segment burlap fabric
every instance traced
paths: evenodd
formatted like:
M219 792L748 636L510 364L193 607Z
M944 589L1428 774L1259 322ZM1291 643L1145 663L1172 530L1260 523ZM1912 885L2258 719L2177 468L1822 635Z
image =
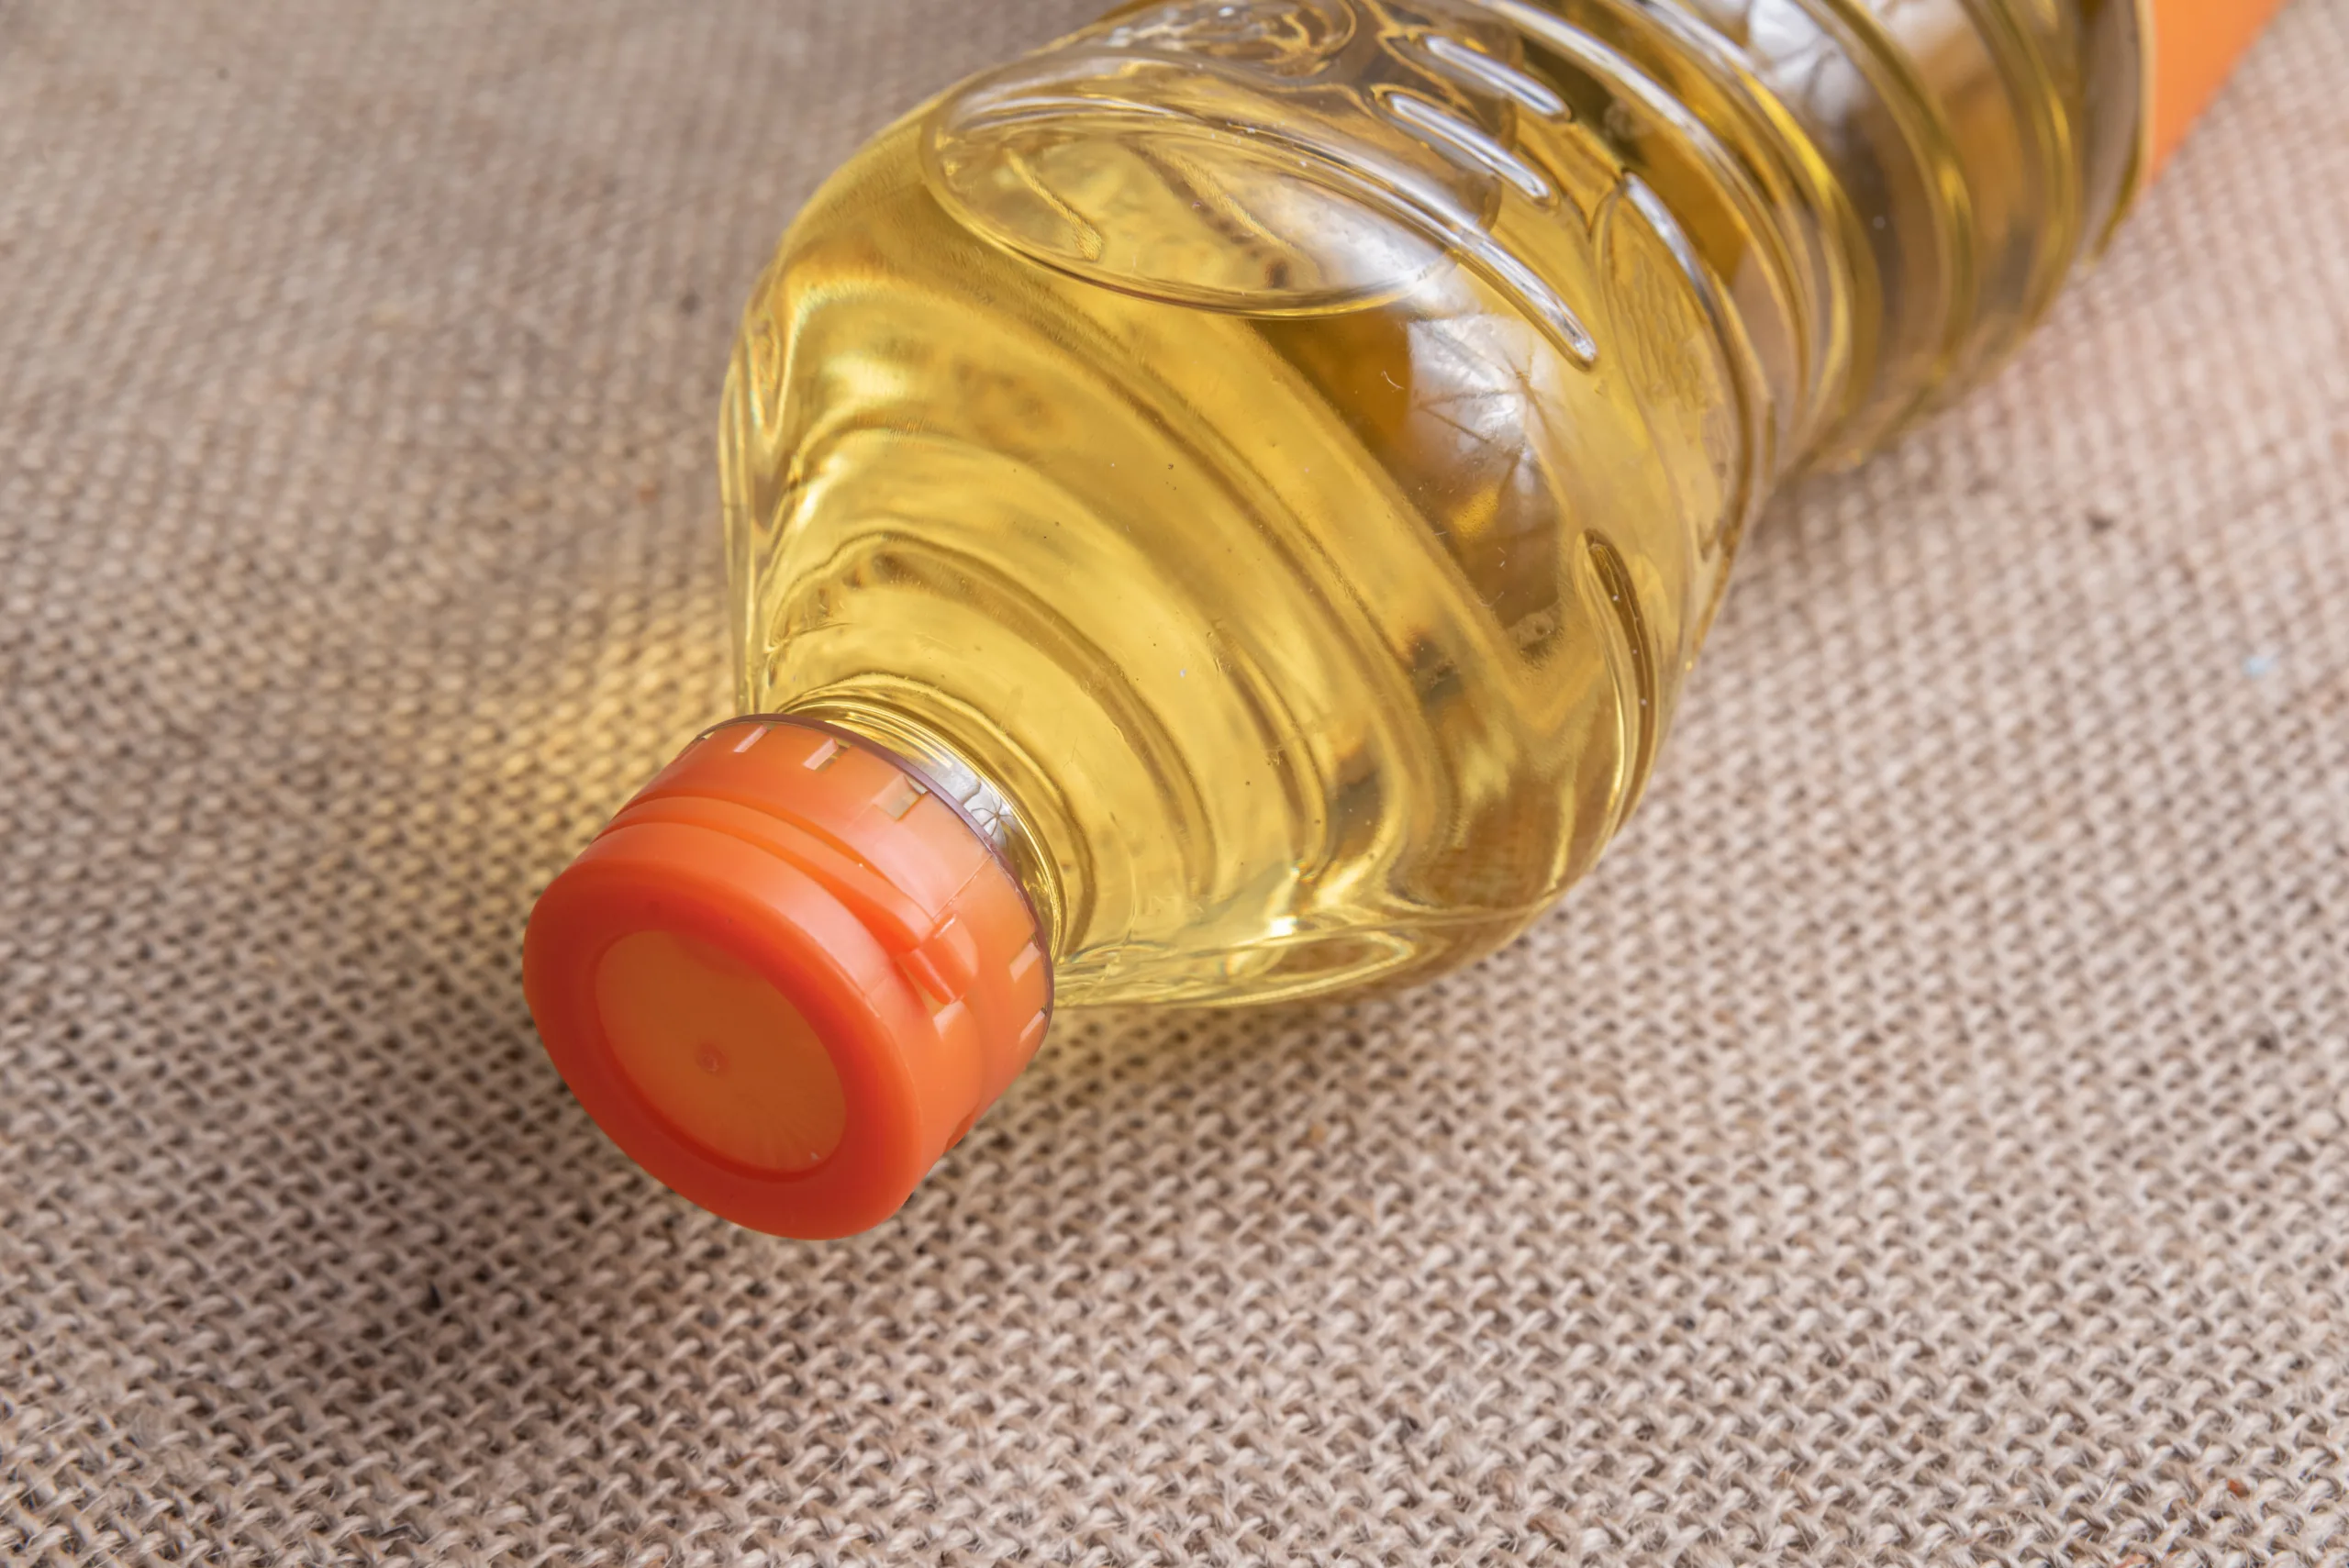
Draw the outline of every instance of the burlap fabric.
M1813 485L1755 539L1645 814L1592 884L1503 957L1408 995L1265 1016L1076 1018L896 1223L830 1247L762 1240L694 1211L630 1167L574 1107L535 1042L517 980L529 899L617 803L726 701L711 428L731 314L782 224L823 170L919 94L1084 16L1093 0L362 5L18 0L0 12L0 1560L235 1563L1435 1562L2309 1564L2349 1561L2349 0L2299 0L2110 259L1996 385L1857 475Z

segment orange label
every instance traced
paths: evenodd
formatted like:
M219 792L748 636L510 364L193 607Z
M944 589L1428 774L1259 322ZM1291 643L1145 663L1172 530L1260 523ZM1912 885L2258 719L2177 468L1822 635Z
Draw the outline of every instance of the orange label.
M2154 158L2157 168L2183 139L2186 131L2216 95L2232 67L2259 31L2281 7L2282 0L2152 0L2154 66Z

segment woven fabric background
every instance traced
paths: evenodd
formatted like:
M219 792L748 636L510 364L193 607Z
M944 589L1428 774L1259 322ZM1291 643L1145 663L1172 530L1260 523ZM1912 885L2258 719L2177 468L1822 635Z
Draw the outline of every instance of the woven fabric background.
M613 807L727 700L712 452L717 387L734 308L795 206L853 144L928 90L1080 19L1095 0L767 0L742 4L23 0L0 5L0 1561L713 1564L1415 1562L2308 1564L2349 1562L2349 0L2298 0L2102 266L1997 384L1860 473L1811 485L1755 537L1649 805L1594 882L1502 957L1406 995L1266 1015L1077 1018L892 1225L829 1247L763 1240L694 1211L629 1166L576 1108L540 1052L519 995L518 941L531 897Z

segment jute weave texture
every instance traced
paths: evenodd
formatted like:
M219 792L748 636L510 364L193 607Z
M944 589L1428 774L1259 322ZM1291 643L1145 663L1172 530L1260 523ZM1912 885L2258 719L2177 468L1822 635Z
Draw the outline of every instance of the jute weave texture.
M1408 995L1271 1015L1076 1018L896 1222L849 1244L798 1246L729 1229L637 1173L575 1108L536 1043L518 990L518 940L532 895L620 800L727 702L711 449L730 318L785 221L828 167L923 93L1081 19L1092 0L16 1L0 5L0 1560L28 1562L742 1564L962 1563L2342 1564L2349 1556L2349 0L2298 0L2103 264L1996 384L1860 473L1807 485L1754 537L1645 811L1592 883L1503 956Z

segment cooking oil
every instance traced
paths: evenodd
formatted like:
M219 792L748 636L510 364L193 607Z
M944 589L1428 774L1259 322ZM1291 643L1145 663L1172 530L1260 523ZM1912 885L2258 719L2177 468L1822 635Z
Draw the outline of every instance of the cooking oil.
M842 167L793 225L749 306L726 389L721 458L742 709L829 723L952 784L1037 909L1061 1002L1244 1003L1429 973L1506 942L1590 867L1639 798L1743 533L1772 490L1802 466L1851 462L1998 363L2109 232L2145 171L2146 19L2129 0L1179 0L1135 6L913 111Z

